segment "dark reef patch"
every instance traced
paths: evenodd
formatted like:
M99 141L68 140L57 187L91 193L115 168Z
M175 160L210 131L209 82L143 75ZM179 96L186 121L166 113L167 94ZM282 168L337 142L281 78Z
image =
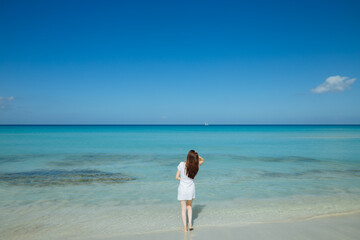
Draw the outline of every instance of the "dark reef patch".
M121 173L113 173L94 170L81 169L79 170L38 170L21 172L5 173L0 173L0 183L5 184L13 185L36 186L45 187L43 186L64 185L80 185L96 183L108 184L121 183L125 183L132 180L135 180L135 178L127 176Z
M288 156L286 157L265 157L259 158L260 161L271 162L316 162L321 161L313 158L302 157L296 156Z
M288 173L280 172L264 171L258 175L262 176L260 177L277 178L300 178L304 177L309 178L334 178L334 177L338 178L340 176L339 175L347 177L360 177L360 170L356 169L335 170L335 169L322 170L318 169L314 169L310 170L296 172Z
M41 154L22 154L18 155L1 155L0 158L0 164L12 163L17 162L21 162L33 159L40 158L45 156L47 155Z
M276 157L252 157L233 155L229 155L232 159L244 161L253 161L272 162L279 162L283 163L290 162L319 162L320 160L312 158L296 156L292 156Z
M13 155L10 155L6 156L0 156L0 164L4 163L15 162L20 162L23 158Z
M59 160L50 161L48 164L49 165L57 167L62 167L87 166L91 165L94 166L98 166L106 164L112 164L118 162L134 161L134 160L139 158L139 156L127 154L113 154L93 153L89 153L87 154L69 155Z

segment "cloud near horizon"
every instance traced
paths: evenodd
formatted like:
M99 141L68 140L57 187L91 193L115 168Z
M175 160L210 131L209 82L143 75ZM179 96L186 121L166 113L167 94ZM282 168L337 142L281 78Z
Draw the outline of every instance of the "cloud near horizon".
M325 82L313 89L310 90L314 93L315 93L319 94L329 92L341 92L345 90L350 88L350 85L354 83L356 80L356 78L349 79L348 77L342 77L339 75L335 76L331 76L326 79Z
M8 97L4 97L0 96L0 110L6 109L10 107L10 104L9 103L15 99L13 96Z

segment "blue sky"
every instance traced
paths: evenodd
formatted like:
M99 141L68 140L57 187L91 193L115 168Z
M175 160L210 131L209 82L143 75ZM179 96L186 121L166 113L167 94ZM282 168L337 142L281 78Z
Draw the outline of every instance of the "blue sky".
M201 124L205 122L212 124L312 124L351 123L360 124L360 13L360 4L355 1L255 1L8 1L0 1L0 124Z

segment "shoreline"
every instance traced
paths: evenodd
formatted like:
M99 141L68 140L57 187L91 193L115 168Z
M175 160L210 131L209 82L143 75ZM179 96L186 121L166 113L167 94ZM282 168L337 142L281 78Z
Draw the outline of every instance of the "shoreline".
M243 238L248 240L269 239L292 239L296 240L305 239L322 239L326 240L339 239L343 240L347 239L352 240L358 239L360 235L360 210L353 212L349 212L329 214L311 217L304 219L296 219L271 222L255 222L241 225L211 226L203 226L195 227L194 231L184 233L179 226L179 230L159 231L155 232L107 237L97 238L89 238L93 240L101 239L110 240L135 240L156 239L160 240L175 239L198 239L200 240L235 239Z
M52 223L39 222L29 225L21 223L8 231L1 231L5 239L9 240L14 239L43 240L47 239L60 240L64 239L73 240L141 240L155 239L160 240L176 239L183 240L188 239L201 240L236 239L259 240L263 239L276 240L280 239L293 240L311 239L322 240L356 240L360 234L360 210L341 212L305 217L291 218L279 220L263 221L224 223L220 225L206 225L197 221L194 222L194 231L184 233L182 230L180 219L168 219L168 223L160 223L159 230L144 232L143 225L134 219L130 219L130 223L129 227L136 232L121 232L121 226L116 221L110 222L106 219L111 213L107 212L103 212L105 218L101 219L95 215L86 217L88 218L99 219L96 221L90 221L82 219L73 219L76 228L69 228L64 222L65 219L61 219L60 222ZM144 216L143 216L143 220L153 221ZM168 227L176 223L178 227ZM44 216L40 212L39 216ZM117 225L117 229L113 228ZM138 227L138 231L134 230Z
M50 235L53 240L67 239L72 240L105 240L126 239L131 240L160 239L177 239L185 237L181 227L181 220L178 209L173 204L163 205L157 209L152 209L150 205L136 205L120 207L112 204L108 205L64 205L46 201L38 204L18 206L14 213L14 208L0 208L0 211L4 214L0 219L2 227L0 231L4 238L9 240L13 239L48 240ZM314 200L311 208L307 205L302 206L299 202L293 203L288 199L274 205L269 202L267 209L253 201L249 204L226 203L216 206L208 204L204 205L194 205L193 210L193 215L195 231L189 232L187 236L196 237L196 239L216 240L222 238L219 233L230 237L226 239L239 239L235 236L247 234L247 239L261 239L261 236L253 236L254 232L258 232L265 228L271 228L267 230L270 235L288 228L295 228L299 236L303 236L301 232L296 229L307 229L311 232L317 232L318 236L333 228L347 229L348 225L340 219L353 218L360 227L360 209L354 201L349 202L342 200L341 203L353 207L349 208L342 208L343 212L334 210L339 209L339 205L317 201L327 211L319 214L316 210L317 205ZM313 230L313 225L307 226L307 222L314 222L321 227L325 224L327 228ZM277 236L273 239L290 239L285 231L284 236ZM329 219L335 219L341 221L335 224L329 224ZM349 231L360 235L360 230L354 228ZM270 230L273 226L286 226L277 228ZM290 204L293 208L288 208L285 204ZM309 235L307 239L316 239ZM283 209L276 209L279 204ZM332 205L332 212L327 208ZM215 234L218 238L211 238ZM333 232L334 236L339 233Z

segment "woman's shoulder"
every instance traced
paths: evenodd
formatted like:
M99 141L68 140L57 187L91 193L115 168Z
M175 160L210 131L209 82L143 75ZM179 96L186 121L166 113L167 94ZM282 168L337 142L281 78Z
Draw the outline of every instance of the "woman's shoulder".
M178 168L183 168L181 167L185 166L185 162L181 162L178 164Z

